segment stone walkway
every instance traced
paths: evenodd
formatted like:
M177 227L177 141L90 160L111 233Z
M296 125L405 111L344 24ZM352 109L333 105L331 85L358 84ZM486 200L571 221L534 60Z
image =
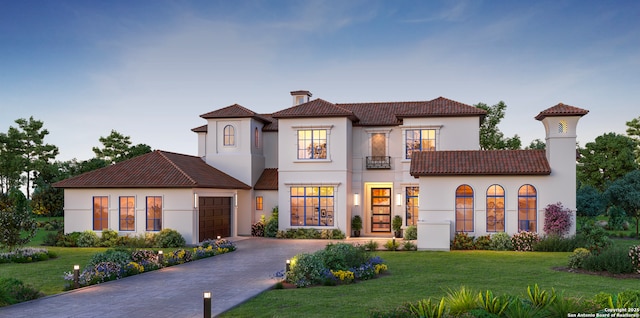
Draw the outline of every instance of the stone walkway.
M303 252L312 252L323 248L331 241L325 240L286 240L242 237L232 239L238 248L234 252L162 269L113 281L6 307L0 308L0 317L101 317L203 317L203 291L212 291L212 312L214 316L226 311L272 287L276 281L271 277L278 271L284 269L286 259Z

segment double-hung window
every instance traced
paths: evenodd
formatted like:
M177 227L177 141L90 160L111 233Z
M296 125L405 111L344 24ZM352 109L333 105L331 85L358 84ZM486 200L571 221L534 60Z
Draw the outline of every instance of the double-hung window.
M93 199L93 231L101 231L109 228L108 221L108 196L94 196Z
M327 159L327 129L302 129L297 131L297 159Z
M121 196L120 198L119 211L120 225L119 227L120 231L135 231L135 197L131 196Z
M147 200L146 213L147 222L146 227L146 231L158 231L162 230L162 196L149 196L145 199Z
M436 129L409 129L405 131L405 158L410 160L412 152L419 151L436 151Z

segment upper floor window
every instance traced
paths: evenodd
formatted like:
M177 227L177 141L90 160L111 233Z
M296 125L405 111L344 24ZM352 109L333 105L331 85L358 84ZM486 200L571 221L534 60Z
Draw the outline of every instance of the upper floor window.
M235 128L231 125L226 125L223 130L223 145L226 146L235 146Z
M410 129L406 130L405 141L405 158L410 160L411 154L415 151L436 151L436 141L435 143L436 129Z
M259 129L256 127L255 126L254 133L254 143L256 148L259 148L260 146L260 140Z
M93 199L93 231L101 231L109 228L108 221L108 196L94 196Z
M158 231L162 230L162 196L149 196L145 199L147 200L146 205L146 231Z
M504 232L505 228L505 196L504 189L502 186L494 184L488 188L486 196L487 203L486 214L487 212L486 221L487 232Z
M535 188L531 185L527 185L520 186L518 193L518 231L522 231L537 232L537 192Z
M300 159L327 159L327 129L305 129L303 130L297 130L297 137L298 147L297 158Z
M456 232L474 232L474 193L472 188L468 185L460 185L456 190L456 199L455 203L456 205Z

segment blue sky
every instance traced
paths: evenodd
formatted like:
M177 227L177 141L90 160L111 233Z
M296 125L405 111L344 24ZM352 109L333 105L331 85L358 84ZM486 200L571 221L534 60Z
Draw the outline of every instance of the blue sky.
M190 129L204 124L201 114L236 103L261 113L270 113L291 106L290 90L310 90L315 97L338 103L351 102L430 100L441 96L472 105L481 102L491 105L503 100L509 106L500 128L508 137L518 133L526 146L531 140L544 137L543 125L532 118L542 110L562 102L590 110L579 125L578 138L581 146L606 132L625 133L625 122L640 115L640 1L248 1L20 1L0 0L0 131L6 132L15 119L33 117L42 121L50 132L45 141L60 147L59 160L93 158L92 146L101 146L98 139L114 129L131 137L133 144L144 143L158 149L197 155L197 137Z

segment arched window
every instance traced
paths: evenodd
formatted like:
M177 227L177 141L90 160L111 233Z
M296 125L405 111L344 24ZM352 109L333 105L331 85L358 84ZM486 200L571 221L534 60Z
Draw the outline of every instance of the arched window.
M456 190L456 232L474 232L474 224L473 217L474 213L473 202L473 189L468 185L460 185Z
M518 193L518 231L522 231L537 232L537 192L535 188L531 185L527 185L520 186Z
M505 228L505 196L504 189L502 186L494 184L490 186L487 190L486 197L487 205L486 210L487 214L486 219L486 226L487 232L504 232Z
M235 144L235 128L231 125L226 125L223 130L223 137L224 135L223 144L225 146L234 146Z
M255 127L254 132L254 139L255 147L258 148L260 147L260 138L259 131L257 127Z

